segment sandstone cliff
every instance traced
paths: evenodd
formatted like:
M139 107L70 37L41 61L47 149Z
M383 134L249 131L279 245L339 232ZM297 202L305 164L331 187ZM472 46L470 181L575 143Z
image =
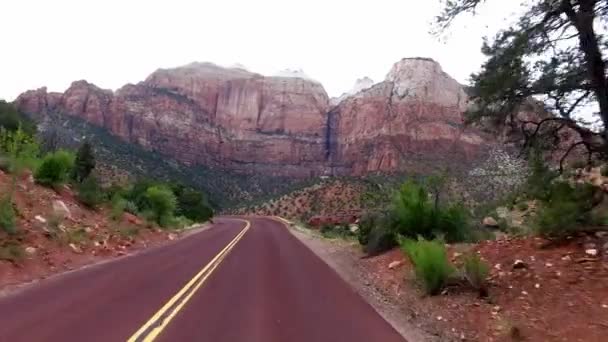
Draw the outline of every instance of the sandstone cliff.
M332 107L322 84L304 77L302 72L283 73L279 76L267 77L238 68L224 68L208 63L194 63L178 68L156 70L144 82L126 85L115 92L99 88L85 81L74 82L64 94L49 92L44 88L23 93L15 102L19 109L38 118L56 112L79 117L104 128L124 140L172 157L189 165L199 164L242 172L301 177L332 174L357 175L378 171L387 172L436 167L438 162L455 162L461 164L478 157L488 139L479 132L463 128L461 114L468 102L462 86L443 72L438 64L431 59L413 58L400 60L392 68L384 81L376 84L365 78L364 84Z

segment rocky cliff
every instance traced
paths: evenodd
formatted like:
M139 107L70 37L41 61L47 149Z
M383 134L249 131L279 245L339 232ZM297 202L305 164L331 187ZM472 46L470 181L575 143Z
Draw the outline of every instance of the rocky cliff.
M82 118L105 129L124 140L172 157L188 165L198 164L242 172L301 177L333 174L356 175L379 171L385 172L418 169L424 166L434 167L438 161L463 163L477 157L488 139L479 132L463 128L461 114L468 102L462 86L442 71L440 66L431 59L413 58L400 60L392 68L384 81L373 85L367 80L333 107L322 85L297 73L283 73L279 76L267 77L238 68L224 68L208 63L194 63L174 69L159 69L139 84L128 84L114 92L102 89L85 81L74 82L63 94L49 92L44 88L23 93L15 102L20 110L40 119L51 113L57 112Z

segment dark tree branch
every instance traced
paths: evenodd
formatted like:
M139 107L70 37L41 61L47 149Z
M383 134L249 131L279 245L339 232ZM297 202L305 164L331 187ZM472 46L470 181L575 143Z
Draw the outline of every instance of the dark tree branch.
M567 158L570 153L578 146L584 145L589 149L584 141L580 141L576 143L575 143L570 146L566 152L561 158L559 164L559 172L560 174L563 173L563 166L564 162Z

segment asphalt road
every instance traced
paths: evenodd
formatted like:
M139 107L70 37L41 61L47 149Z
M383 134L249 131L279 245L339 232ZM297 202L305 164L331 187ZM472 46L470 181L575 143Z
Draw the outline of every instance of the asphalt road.
M138 254L48 279L0 300L0 341L134 341L292 342L340 342L404 341L402 337L385 321L329 267L293 236L282 223L267 218L231 219L217 219L214 227L168 245L148 250Z

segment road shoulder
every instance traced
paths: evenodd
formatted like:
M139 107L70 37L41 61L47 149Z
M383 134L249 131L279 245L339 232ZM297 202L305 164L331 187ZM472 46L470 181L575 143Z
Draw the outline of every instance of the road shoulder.
M439 341L439 337L428 334L407 318L411 314L388 297L382 294L381 290L373 285L373 281L356 261L362 257L363 253L358 254L353 242L341 240L331 240L325 239L306 229L287 221L281 220L289 229L292 234L328 265L345 281L409 342L416 342Z

